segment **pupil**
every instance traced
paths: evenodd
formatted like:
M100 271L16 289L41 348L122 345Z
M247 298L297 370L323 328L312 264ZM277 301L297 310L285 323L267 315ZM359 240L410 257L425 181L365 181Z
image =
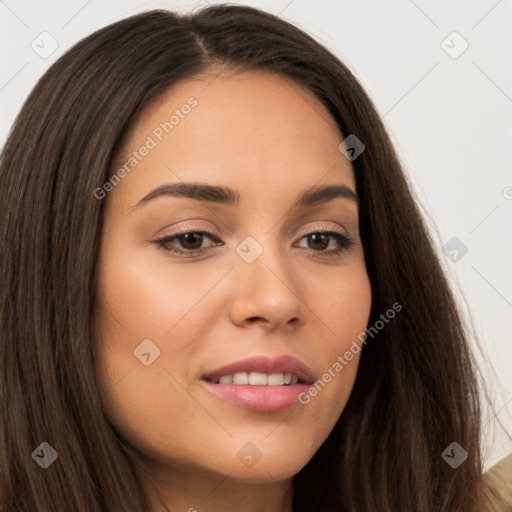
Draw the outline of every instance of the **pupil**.
M198 233L188 233L180 236L180 241L185 248L192 249L197 249L201 247L202 238L202 234ZM191 243L192 247L189 247ZM195 242L194 244L194 240L195 238Z
M320 242L320 247L315 247L317 248L324 249L328 246L328 242L327 235L322 233L317 233L319 234L314 234L310 235L311 239L313 240L313 244Z

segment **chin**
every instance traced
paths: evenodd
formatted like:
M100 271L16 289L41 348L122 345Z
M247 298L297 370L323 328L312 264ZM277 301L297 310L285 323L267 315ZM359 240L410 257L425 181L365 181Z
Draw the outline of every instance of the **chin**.
M309 461L310 457L299 459L297 457L289 458L286 454L282 454L278 457L267 457L267 460L260 459L252 468L245 467L238 461L227 467L222 467L222 473L229 474L229 477L248 484L266 484L279 481L288 480L297 474Z
M229 448L230 457L226 454L218 458L215 465L216 471L239 481L252 484L267 483L289 479L298 473L312 458L315 450L308 449L306 444L299 440L290 449L290 442L280 442L278 438L272 444L267 441L255 442L236 442L236 449ZM219 459L224 464L218 465ZM234 450L236 456L232 456Z

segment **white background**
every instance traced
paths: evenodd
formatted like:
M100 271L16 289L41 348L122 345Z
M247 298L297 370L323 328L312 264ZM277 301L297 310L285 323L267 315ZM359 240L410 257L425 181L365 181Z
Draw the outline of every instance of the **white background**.
M457 237L469 250L455 262L443 257L461 301L466 303L479 334L484 352L499 377L495 379L491 367L482 366L491 389L497 416L486 410L484 417L488 452L486 468L512 452L512 291L512 149L512 0L479 0L441 1L411 0L363 1L307 0L260 1L233 2L255 6L281 16L299 26L325 45L351 68L374 100L395 142L409 177L430 221L439 251L453 237ZM1 67L0 72L0 147L4 143L14 119L31 89L47 68L74 43L103 26L132 14L154 8L174 9L181 12L206 6L208 2L113 0L92 0L56 1L0 0ZM40 56L31 46L52 50L51 39L41 32L48 32L59 46L52 54ZM509 436L497 422L498 418L508 430ZM469 48L458 56L467 43Z

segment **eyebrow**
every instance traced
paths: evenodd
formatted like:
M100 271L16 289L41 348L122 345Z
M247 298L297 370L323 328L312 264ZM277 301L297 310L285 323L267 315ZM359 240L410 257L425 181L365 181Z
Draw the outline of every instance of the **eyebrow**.
M156 188L145 196L135 205L131 209L138 208L152 200L162 196L185 197L185 198L232 206L238 206L240 203L240 196L239 192L230 188L221 186L198 183L180 183L164 184ZM338 184L330 185L309 189L302 193L296 200L292 206L292 209L305 208L325 203L336 198L342 198L347 199L359 206L358 196L347 186Z

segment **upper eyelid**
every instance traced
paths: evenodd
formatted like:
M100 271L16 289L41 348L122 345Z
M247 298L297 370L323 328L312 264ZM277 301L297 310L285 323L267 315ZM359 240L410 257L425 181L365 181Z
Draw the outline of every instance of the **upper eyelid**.
M305 228L299 232L299 238L315 232L325 232L332 231L354 238L344 227L341 227L332 221L316 221L319 222L324 222L328 224L327 226L318 224ZM219 232L213 229L212 230L200 228L195 228L191 226L185 226L171 233L163 235L157 238L158 240L176 238L182 235L190 233L200 233L211 238L221 238Z
M180 236L191 233L199 233L215 242L220 237L214 233L212 233L202 229L187 229L163 236L155 240L155 242L176 241ZM350 234L340 229L326 228L313 227L299 235L298 234L297 241L311 234L318 233L323 233L327 234L331 233L335 233L345 237L351 244L355 244L355 238ZM191 253L193 250L190 250Z

